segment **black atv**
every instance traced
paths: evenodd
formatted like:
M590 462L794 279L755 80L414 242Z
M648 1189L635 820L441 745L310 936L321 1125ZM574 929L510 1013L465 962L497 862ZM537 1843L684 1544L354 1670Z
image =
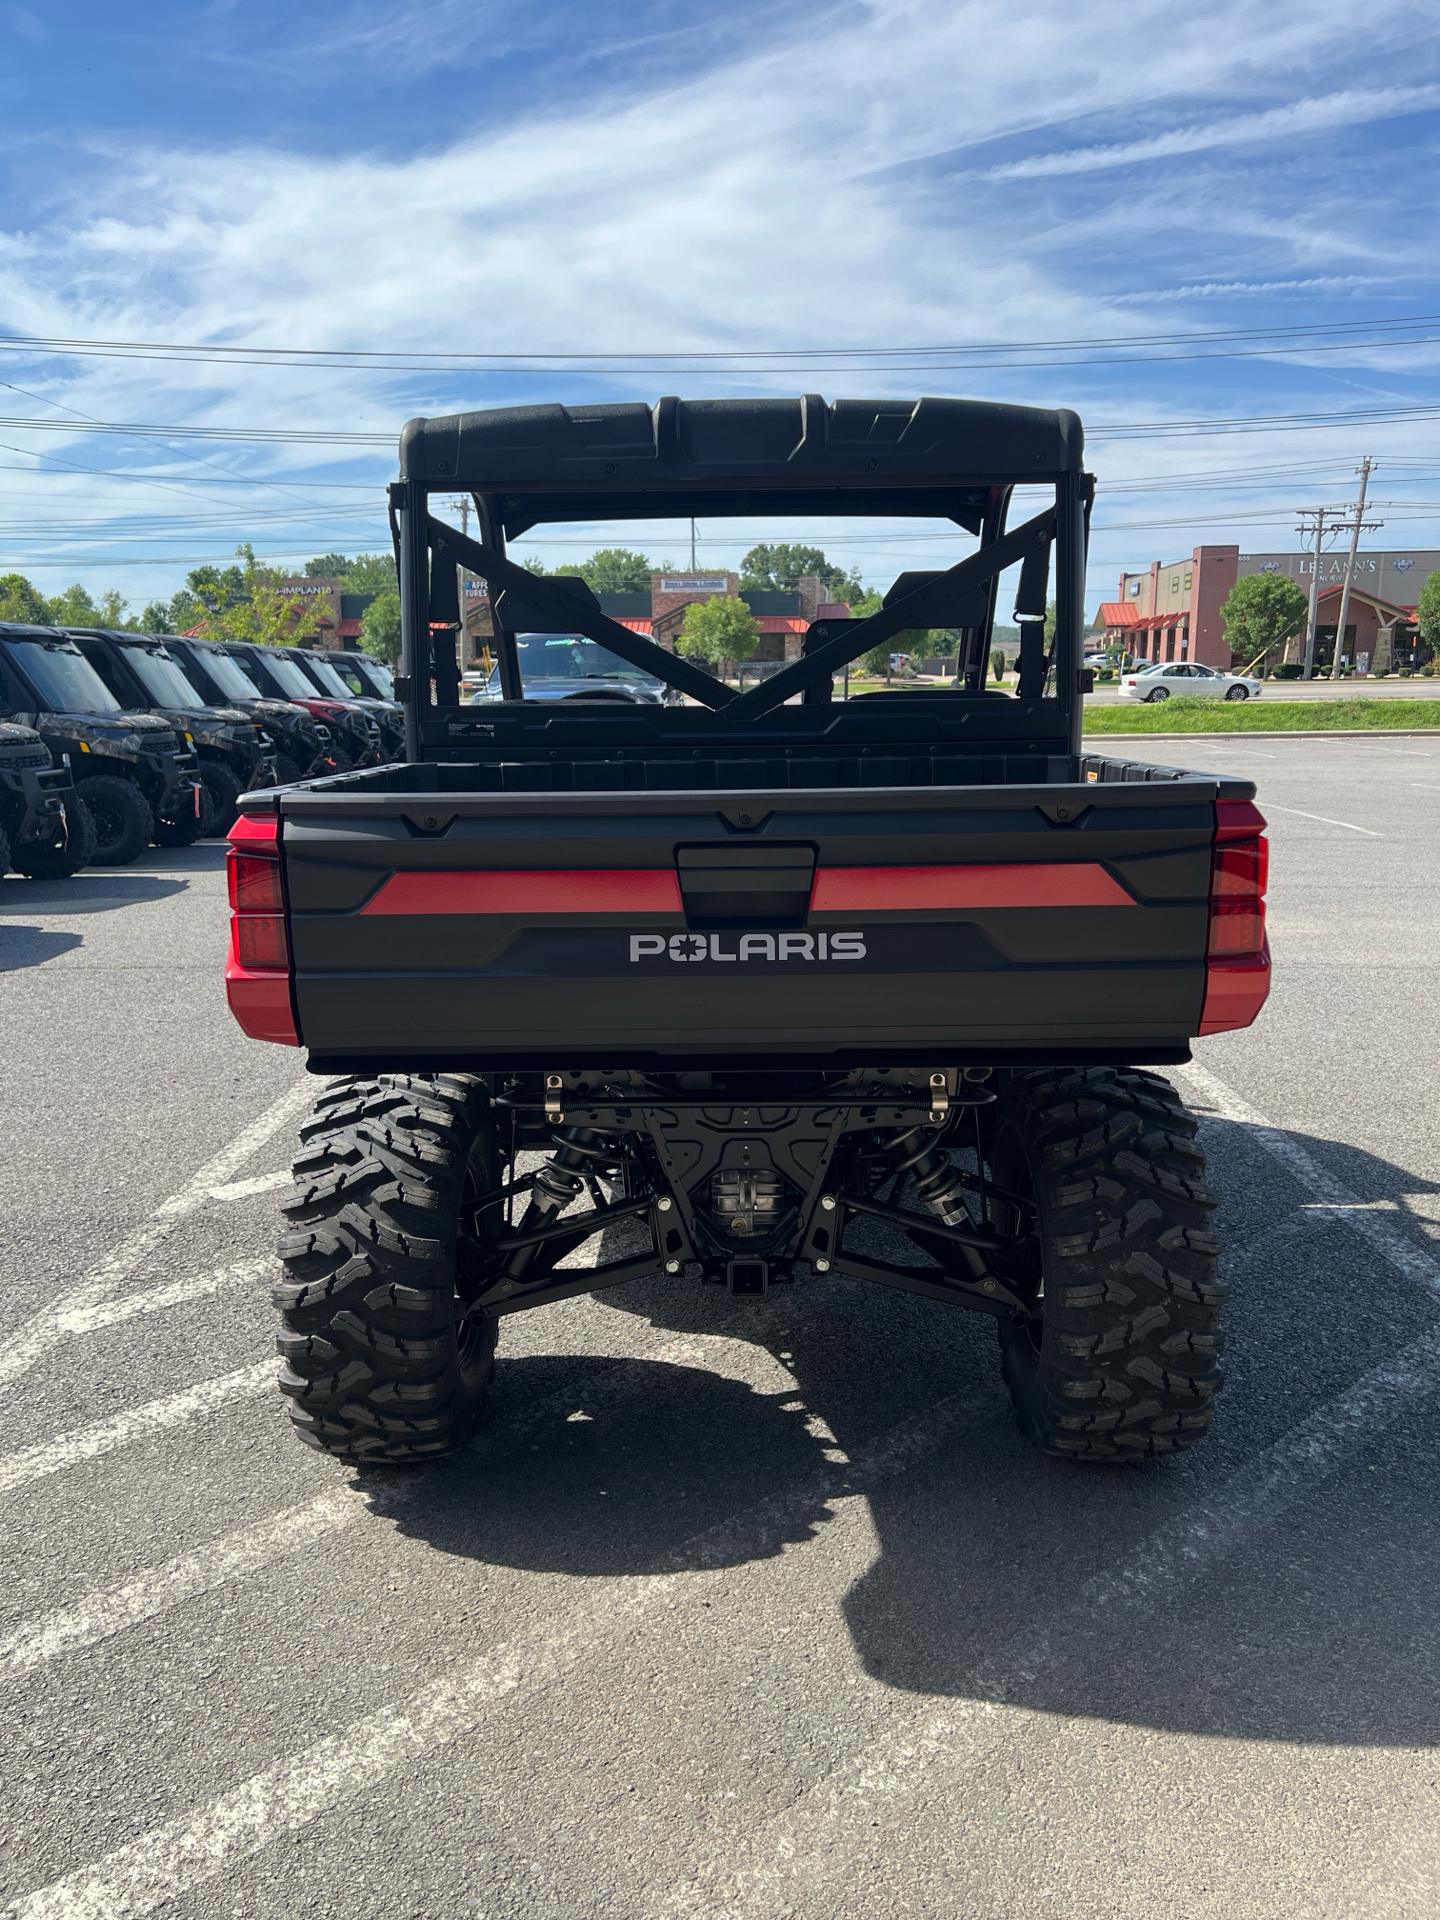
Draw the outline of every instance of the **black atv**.
M386 763L401 762L405 756L404 709L391 697L386 696L361 673L354 654L344 651L297 648L292 650L295 657L322 695L352 702L360 707L374 720L380 731L382 755Z
M268 695L300 704L318 723L331 728L333 754L345 771L384 763L380 731L373 718L346 693L342 700L319 692L293 655L295 650L289 647L239 643L229 643L227 650Z
M339 771L348 761L338 751L331 729L287 698L270 698L223 644L199 638L165 636L165 646L188 679L207 702L244 711L265 730L275 744L275 779L281 786Z
M0 716L36 728L58 762L68 754L77 796L84 802L95 827L94 865L127 865L153 843L186 845L198 838L203 823L198 761L193 745L157 716L127 711L121 705L73 640L54 629L0 622Z
M94 827L84 803L76 797L68 760L57 767L41 735L30 726L0 721L0 878L11 868L31 878L68 878L88 863L94 846Z
M275 750L264 724L238 708L205 702L163 640L155 636L100 629L66 629L117 699L129 710L155 712L193 740L198 755L202 794L202 836L227 833L236 816L236 803L241 792L275 785Z

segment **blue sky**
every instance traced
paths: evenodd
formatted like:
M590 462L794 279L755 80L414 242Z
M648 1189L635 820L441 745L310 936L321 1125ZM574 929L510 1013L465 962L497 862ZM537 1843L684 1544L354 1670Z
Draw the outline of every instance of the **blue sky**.
M0 349L0 566L58 588L118 584L136 606L247 538L278 565L330 547L379 549L393 438L408 415L542 398L585 400L749 391L957 392L1079 409L1102 486L1089 601L1109 596L1118 570L1226 539L1248 551L1292 547L1294 507L1349 499L1359 456L1375 455L1384 546L1440 546L1440 411L1440 351L1436 171L1440 68L1433 6L1173 4L1171 0L931 0L836 6L654 4L277 4L16 6L0 3L0 336L380 352L640 353L855 348L850 366L565 368L517 374L213 363ZM860 536L843 554L877 583L925 558ZM887 365L868 350L1009 343L1009 366L918 353ZM373 446L196 437L265 429L373 434ZM731 564L759 527L701 527L701 559ZM1349 413L1378 417L1198 432L1187 423ZM1026 343L1099 340L1118 344L1038 353ZM1249 358L1215 334L1257 329Z

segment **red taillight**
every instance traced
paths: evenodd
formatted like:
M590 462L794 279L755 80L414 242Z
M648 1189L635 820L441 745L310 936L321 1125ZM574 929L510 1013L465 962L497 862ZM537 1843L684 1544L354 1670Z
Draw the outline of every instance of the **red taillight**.
M236 958L241 967L248 969L263 968L288 969L289 957L283 915L237 915L234 922L234 941Z
M1257 835L1217 845L1213 852L1208 950L1211 955L1233 955L1258 952L1264 941L1264 897L1268 864L1268 846L1263 836Z
M281 891L278 859L257 857L232 851L227 859L230 906L233 913L283 913L283 900Z
M1252 1023L1269 995L1270 957L1265 934L1264 899L1268 873L1268 845L1263 833L1267 822L1250 801L1222 800L1217 802L1217 829L1213 848L1209 913L1207 987L1200 1028L1201 1035L1242 1028Z
M290 963L280 867L279 822L275 814L240 815L231 832L227 871L232 920L231 949L225 970L228 1002L238 1022L249 1036L289 1045L299 1045L290 993Z

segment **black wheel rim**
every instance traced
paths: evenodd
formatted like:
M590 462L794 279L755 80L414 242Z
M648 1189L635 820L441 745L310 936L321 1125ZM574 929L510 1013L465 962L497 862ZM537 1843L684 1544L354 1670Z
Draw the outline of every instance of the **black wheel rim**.
M93 799L88 802L95 828L97 854L103 854L113 849L124 838L125 822L118 808L105 799Z

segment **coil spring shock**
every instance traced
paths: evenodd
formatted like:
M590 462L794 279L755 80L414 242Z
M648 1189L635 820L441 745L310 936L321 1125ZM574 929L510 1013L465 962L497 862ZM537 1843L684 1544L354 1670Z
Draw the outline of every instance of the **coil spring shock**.
M881 1149L902 1183L907 1174L913 1175L917 1196L925 1209L946 1225L971 1225L970 1216L962 1197L963 1177L939 1149L939 1133L931 1135L923 1125L917 1124L880 1142Z
M525 1218L526 1227L545 1225L578 1197L587 1179L618 1158L623 1161L628 1157L595 1128L573 1127L554 1134L555 1151L532 1178L530 1207ZM536 1245L516 1249L505 1261L503 1277L513 1282L522 1281L540 1250Z

